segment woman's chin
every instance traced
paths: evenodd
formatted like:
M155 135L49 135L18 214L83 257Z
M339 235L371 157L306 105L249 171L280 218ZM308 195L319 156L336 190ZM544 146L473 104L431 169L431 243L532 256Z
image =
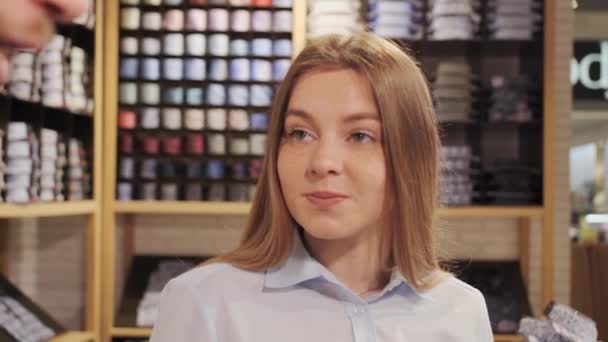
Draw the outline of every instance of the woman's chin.
M312 237L317 239L330 240L338 240L346 238L354 234L352 227L348 224L342 222L325 220L309 220L306 225L303 225L305 232Z

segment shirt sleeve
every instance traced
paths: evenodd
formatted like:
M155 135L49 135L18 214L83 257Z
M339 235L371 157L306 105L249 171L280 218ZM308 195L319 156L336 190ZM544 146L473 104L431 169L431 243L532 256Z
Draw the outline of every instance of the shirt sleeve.
M493 342L494 340L493 334L489 317L487 306L484 298L480 291L478 294L480 301L480 307L478 311L478 324L477 329L479 336L477 341L482 342Z
M193 287L183 281L174 279L167 284L161 293L159 313L151 336L150 342L170 342L193 341L218 342L217 336L212 319L211 312L203 307L200 297L195 291Z

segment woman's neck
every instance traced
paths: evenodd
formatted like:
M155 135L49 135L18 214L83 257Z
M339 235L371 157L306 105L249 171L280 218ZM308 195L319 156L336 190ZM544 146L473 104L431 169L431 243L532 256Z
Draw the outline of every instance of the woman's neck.
M380 290L385 286L391 274L386 273L385 263L380 262L379 257L379 243L377 234L367 233L365 232L352 238L337 240L319 239L312 236L304 231L303 238L305 244L310 254L331 272L335 275L337 279L352 291L356 295L363 297L367 294Z

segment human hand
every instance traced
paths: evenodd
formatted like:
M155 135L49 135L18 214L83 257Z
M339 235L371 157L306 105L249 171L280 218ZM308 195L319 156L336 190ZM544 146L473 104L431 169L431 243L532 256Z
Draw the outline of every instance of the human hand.
M86 0L0 0L0 84L5 82L9 76L9 54L12 49L39 49L54 35L54 22L58 21L65 22L69 21L81 14L86 8Z

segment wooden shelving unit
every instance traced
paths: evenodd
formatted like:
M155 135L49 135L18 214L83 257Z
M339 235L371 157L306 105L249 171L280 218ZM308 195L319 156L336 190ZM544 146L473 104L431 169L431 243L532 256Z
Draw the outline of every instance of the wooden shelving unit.
M125 327L117 326L115 319L116 308L114 304L116 277L116 242L117 232L116 223L118 215L123 215L127 220L127 229L133 229L132 220L134 215L158 214L165 215L226 215L239 216L248 215L251 204L230 202L197 202L179 201L173 202L151 201L116 201L117 129L119 71L119 0L103 1L103 16L98 16L99 21L103 21L105 46L102 51L104 76L103 91L104 105L104 120L103 181L105 185L103 193L103 252L104 258L102 284L103 307L101 320L103 324L100 342L108 342L115 338L146 338L152 333L150 328ZM552 104L555 90L552 69L556 59L553 49L553 35L557 24L554 19L555 0L545 0L544 41L544 96L542 164L543 174L543 206L506 207L476 206L466 207L440 208L437 213L440 218L477 218L496 217L517 219L520 238L520 261L525 280L529 279L529 238L532 219L542 219L542 300L543 306L553 298L553 252L552 248L554 203L552 187L553 161L553 142L554 108ZM293 5L294 30L292 35L294 56L306 45L307 4L305 0L294 0ZM506 342L524 341L520 335L495 335L495 341ZM433 46L441 43L428 43Z
M152 329L150 328L144 328L122 327L113 327L110 331L110 335L114 338L118 337L125 338L146 338L151 335Z
M96 341L95 336L93 333L85 332L79 332L71 331L66 333L65 333L58 336L50 340L49 342L85 342Z
M22 205L16 204L0 204L0 218L8 219L34 217L56 217L78 215L88 215L95 212L97 203L93 200L82 200L84 201L72 202L68 202L38 203Z
M102 160L103 116L103 64L102 53L104 46L104 29L102 20L97 20L94 32L83 27L78 28L76 40L84 39L76 44L82 43L95 50L93 94L95 105L92 119L92 170L93 174L92 187L92 198L88 200L59 202L25 204L21 205L4 203L0 204L0 261L0 272L8 274L10 262L8 250L7 225L9 220L28 218L59 217L82 215L87 216L85 240L83 248L86 254L84 320L84 326L82 331L69 331L53 338L52 342L79 342L100 341L101 331L101 324L102 254ZM102 18L103 1L96 0L95 11L98 18ZM62 27L59 32L66 35L71 29ZM87 34L87 39L81 38ZM56 229L54 226L47 229Z
M116 213L127 214L176 214L191 215L202 214L225 215L245 215L249 214L251 204L242 202L207 202L185 201L118 201L114 204ZM494 207L472 206L470 207L458 207L442 208L438 209L437 214L441 217L512 217L516 218L525 217L543 217L543 207Z

